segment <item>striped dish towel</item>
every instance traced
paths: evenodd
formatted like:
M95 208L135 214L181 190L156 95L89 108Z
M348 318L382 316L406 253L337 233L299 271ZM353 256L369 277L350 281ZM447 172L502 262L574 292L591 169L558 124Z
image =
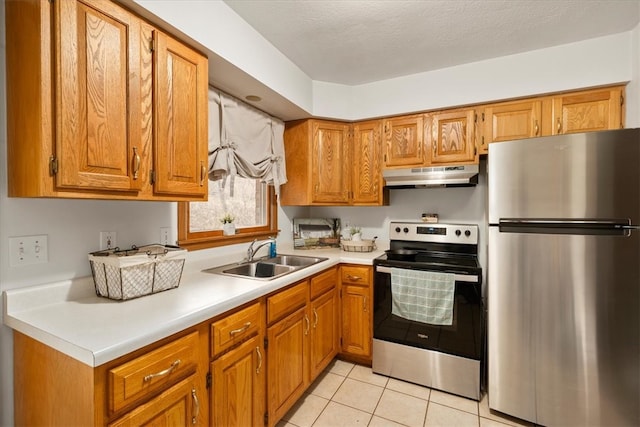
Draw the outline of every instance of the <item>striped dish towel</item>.
M453 304L455 285L455 274L394 268L391 269L392 314L396 315L409 320L436 325L453 325Z

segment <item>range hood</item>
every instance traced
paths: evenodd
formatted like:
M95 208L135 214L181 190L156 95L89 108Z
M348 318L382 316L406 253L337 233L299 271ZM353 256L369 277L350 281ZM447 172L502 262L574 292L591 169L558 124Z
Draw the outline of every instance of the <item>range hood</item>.
M383 170L383 177L385 181L385 186L391 188L422 188L445 187L466 187L476 185L478 181L479 165L460 165L456 166L426 167L422 168L393 169Z

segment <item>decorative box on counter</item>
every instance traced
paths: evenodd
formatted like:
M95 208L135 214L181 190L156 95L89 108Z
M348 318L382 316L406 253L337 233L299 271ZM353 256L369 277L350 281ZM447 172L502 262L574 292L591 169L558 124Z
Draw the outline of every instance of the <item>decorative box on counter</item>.
M134 246L130 249L120 250L119 248L94 252L89 254L89 259L97 295L116 300L126 300L175 288L179 285L187 251L177 246L169 246L155 244L139 247Z

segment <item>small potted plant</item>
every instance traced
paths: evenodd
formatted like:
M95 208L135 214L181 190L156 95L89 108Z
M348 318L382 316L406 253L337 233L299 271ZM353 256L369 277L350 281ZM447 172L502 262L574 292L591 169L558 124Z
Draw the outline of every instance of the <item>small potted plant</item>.
M235 224L233 223L234 219L235 219L233 215L226 213L220 220L223 225L222 227L223 231L223 235L234 235L236 232L235 228Z
M352 227L350 228L351 240L354 241L361 241L361 228L359 227Z

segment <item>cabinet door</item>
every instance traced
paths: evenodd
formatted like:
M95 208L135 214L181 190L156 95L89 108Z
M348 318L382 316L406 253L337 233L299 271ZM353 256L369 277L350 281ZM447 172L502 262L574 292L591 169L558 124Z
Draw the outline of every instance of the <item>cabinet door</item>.
M480 154L487 154L489 143L536 137L542 135L541 120L542 102L538 99L524 102L496 104L487 106L482 114L484 130L481 140L480 149Z
M383 204L383 187L380 162L381 156L381 132L382 122L380 120L358 123L353 126L353 138L352 151L353 155L352 172L352 185L353 189L352 204L357 205L379 205Z
M371 305L370 289L368 286L342 285L342 351L349 354L367 357L371 357L371 338L372 328Z
M597 131L623 128L622 111L623 98L621 89L616 88L584 92L553 97L553 120L552 135L561 134Z
M56 143L55 152L58 162L56 187L66 189L139 190L144 179L137 173L140 163L138 159L141 150L140 89L140 20L111 2L98 0L85 1L66 0L55 2L55 18L56 132Z
M154 192L159 193L199 196L205 197L207 193L208 173L207 123L208 63L204 56L178 41L161 32L155 31L156 51L155 108L155 148L154 165L155 177Z
M197 425L199 421L199 398L195 384L195 374L168 389L150 401L138 407L113 423L109 424L110 427L149 426L160 427Z
M264 427L264 415L266 362L262 345L263 336L259 335L247 341L235 349L225 354L212 363L213 383L211 402L213 426L237 426L241 427L256 426Z
M328 203L345 204L349 203L350 181L349 168L350 161L349 156L348 129L347 125L322 122L313 122L312 127L313 140L312 151L312 172L311 181L313 198L312 203Z
M419 166L424 163L423 152L423 117L420 115L416 116L400 117L385 120L384 124L385 140L385 144L384 167L415 166Z
M269 381L267 387L267 393L269 425L274 425L293 405L303 393L309 383L309 368L308 363L310 322L306 305L268 328L268 343L267 352Z
M310 356L311 370L310 381L313 381L332 360L338 352L339 342L338 317L338 307L337 290L333 289L314 299L311 303L311 320L312 324L311 331Z
M475 145L475 114L474 110L461 110L459 111L447 112L434 114L425 118L425 137L428 142L427 146L430 147L429 154L431 164L470 163L478 160L476 155L477 151Z

